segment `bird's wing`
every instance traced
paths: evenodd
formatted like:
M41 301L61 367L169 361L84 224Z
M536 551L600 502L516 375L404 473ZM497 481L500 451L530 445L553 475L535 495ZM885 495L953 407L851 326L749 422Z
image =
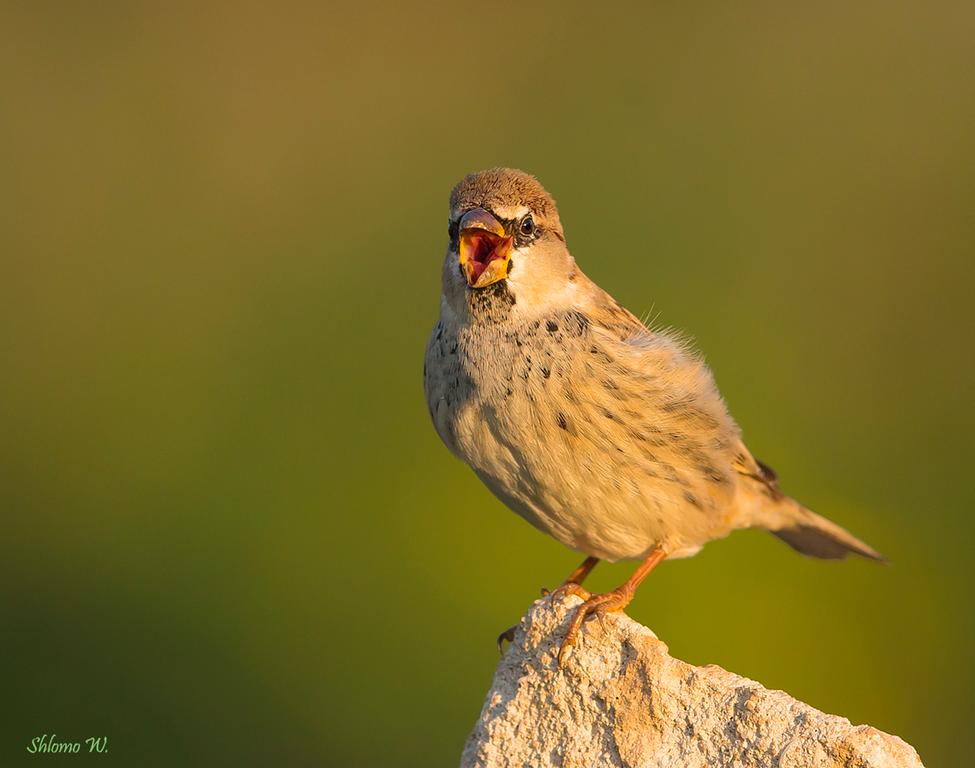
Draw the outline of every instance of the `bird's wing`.
M616 385L628 395L626 416L639 418L634 430L651 433L655 439L648 441L648 453L676 467L715 484L733 488L736 484L735 460L740 442L740 432L723 401L709 369L688 342L668 332L650 329L606 294L591 311L592 331L592 359L603 362Z

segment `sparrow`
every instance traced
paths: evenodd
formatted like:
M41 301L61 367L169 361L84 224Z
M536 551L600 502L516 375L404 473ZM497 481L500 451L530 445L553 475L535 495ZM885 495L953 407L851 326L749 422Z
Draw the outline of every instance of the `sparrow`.
M556 592L584 598L572 616L557 659L561 665L587 617L624 609L647 574L663 560L693 556L708 542L745 527L766 529L804 555L838 560L850 553L881 561L879 553L835 523L812 512L780 490L775 471L753 457L701 357L676 334L648 327L584 274L570 254L554 200L534 177L520 170L496 168L465 176L452 190L449 203L448 242L442 268L440 314L425 350L424 380L426 400L436 431L450 451L466 463L502 503L539 529L587 556ZM581 584L598 561L639 560L631 577L611 592L591 595Z

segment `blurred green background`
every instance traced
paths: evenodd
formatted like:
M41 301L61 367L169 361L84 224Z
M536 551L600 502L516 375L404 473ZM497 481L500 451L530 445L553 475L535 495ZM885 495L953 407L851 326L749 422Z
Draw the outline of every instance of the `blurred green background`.
M741 533L654 573L630 608L688 662L720 664L827 710L902 735L931 766L973 764L973 640L973 244L975 240L975 8L969 3L605 5L595 12L563 4L398 5L102 4L17 2L0 4L0 641L3 684L0 765L16 763L34 735L107 736L114 763L130 765L454 765L498 661L493 637L580 560L503 508L440 443L429 423L421 387L422 350L437 312L448 190L466 172L502 163L535 172L559 201L571 249L584 269L632 310L686 330L704 351L753 451L779 471L786 489L888 554L893 566L808 561L761 532ZM615 587L632 565L597 568L595 587Z

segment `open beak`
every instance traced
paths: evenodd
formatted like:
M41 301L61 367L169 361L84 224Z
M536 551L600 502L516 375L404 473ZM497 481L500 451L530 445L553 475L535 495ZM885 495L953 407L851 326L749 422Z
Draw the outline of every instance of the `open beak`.
M467 212L462 218L459 224L459 263L471 288L483 288L507 277L512 245L512 237L506 235L503 226L492 214L481 208L476 208Z

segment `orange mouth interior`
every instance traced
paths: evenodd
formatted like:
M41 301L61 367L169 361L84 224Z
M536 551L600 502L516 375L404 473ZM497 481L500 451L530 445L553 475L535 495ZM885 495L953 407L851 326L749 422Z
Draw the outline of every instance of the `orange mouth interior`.
M505 258L500 247L504 238L484 230L474 230L465 234L465 243L467 250L468 273L472 284L476 282L491 261Z
M461 236L461 246L462 260L470 286L481 287L476 285L484 272L493 262L506 260L511 247L511 238L478 228L473 228L462 231ZM500 278L492 276L491 282Z

